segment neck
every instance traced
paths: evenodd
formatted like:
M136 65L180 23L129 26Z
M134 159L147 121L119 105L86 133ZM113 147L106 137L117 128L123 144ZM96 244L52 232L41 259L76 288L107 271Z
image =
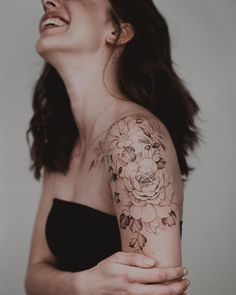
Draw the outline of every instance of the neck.
M118 88L115 73L115 67L110 60L110 62L106 69L103 82L103 69L105 64L102 60L101 56L94 57L88 56L90 57L77 58L71 61L65 60L63 58L63 63L57 64L55 67L63 80L69 97L73 114L80 136L80 142L83 146L92 139L96 132L94 127L96 126L96 130L99 130L99 120L107 116L108 113L114 112L119 101L115 96L125 100Z

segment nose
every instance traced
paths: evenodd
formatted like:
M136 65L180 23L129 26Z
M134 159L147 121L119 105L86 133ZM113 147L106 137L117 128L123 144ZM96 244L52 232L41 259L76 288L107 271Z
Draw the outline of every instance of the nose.
M58 0L41 0L43 7L45 11L51 8L56 8L60 6L58 5L60 5Z

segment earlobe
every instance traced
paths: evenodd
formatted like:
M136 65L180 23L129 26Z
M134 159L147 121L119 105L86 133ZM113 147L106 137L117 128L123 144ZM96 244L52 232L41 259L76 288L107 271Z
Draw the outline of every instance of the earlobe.
M114 44L118 34L118 30L116 30L114 29L109 35L106 39L107 42L111 44Z
M107 42L111 44L114 44L117 37L117 33L116 32L112 32L112 34L107 38Z

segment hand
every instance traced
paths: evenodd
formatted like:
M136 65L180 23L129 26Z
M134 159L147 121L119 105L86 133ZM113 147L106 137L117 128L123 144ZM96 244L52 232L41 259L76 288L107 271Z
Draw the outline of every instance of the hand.
M184 267L153 267L155 260L153 260L153 263L148 265L145 261L148 256L136 253L118 252L101 261L94 267L81 272L75 273L75 282L77 293L79 295L116 295L125 294L133 295L131 294L140 295L181 295L186 289L188 287L187 280L181 278L185 275L183 272Z

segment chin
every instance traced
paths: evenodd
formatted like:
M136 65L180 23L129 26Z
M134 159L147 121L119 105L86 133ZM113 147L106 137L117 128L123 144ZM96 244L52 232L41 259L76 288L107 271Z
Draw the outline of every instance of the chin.
M59 60L62 60L62 57L66 55L64 54L69 52L68 46L64 47L66 46L62 44L66 44L61 40L52 40L52 38L43 38L45 39L40 39L36 42L35 47L36 50L41 57L46 61L52 64L52 65L56 65Z
M54 54L58 52L58 53L63 51L68 50L68 40L64 40L66 39L65 34L67 30L63 27L56 27L58 28L48 29L40 33L39 39L37 40L35 44L35 48L39 55L46 59L48 55L49 57L52 53Z

